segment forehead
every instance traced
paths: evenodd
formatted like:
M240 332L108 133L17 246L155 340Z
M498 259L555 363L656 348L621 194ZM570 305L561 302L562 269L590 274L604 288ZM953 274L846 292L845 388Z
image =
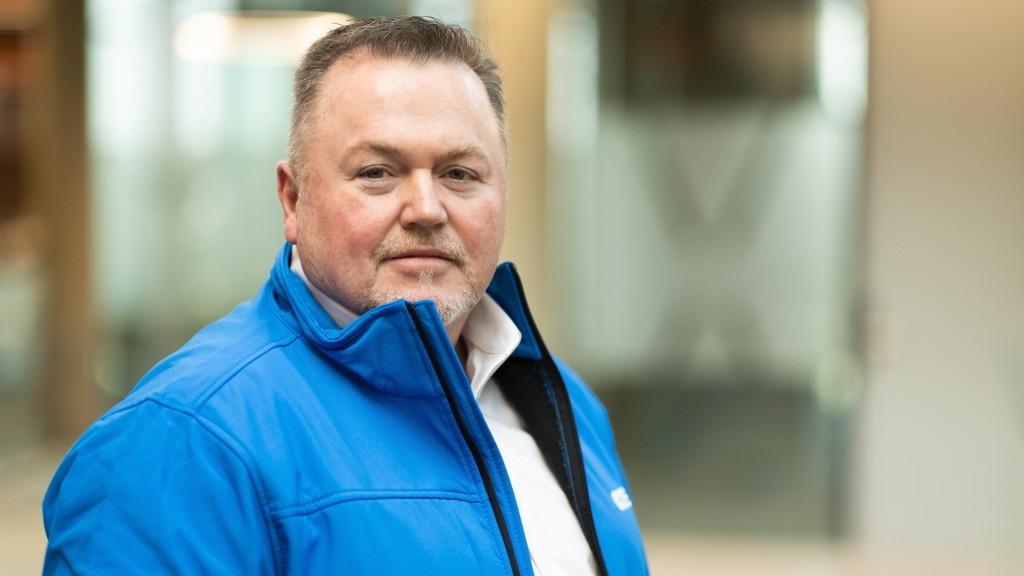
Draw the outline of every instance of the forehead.
M332 64L324 77L319 95L320 105L329 104L333 100L344 99L375 98L380 105L387 105L391 98L409 97L410 101L423 100L440 93L450 99L464 99L473 105L473 112L490 105L486 90L481 80L464 62L435 59L419 60L378 56L362 50L345 56Z
M357 52L334 63L325 74L313 117L312 133L341 138L371 129L382 135L402 133L402 128L429 130L433 128L439 136L453 139L475 133L488 142L501 139L498 121L482 81L465 63L439 60L414 61L406 59L381 57L364 52Z

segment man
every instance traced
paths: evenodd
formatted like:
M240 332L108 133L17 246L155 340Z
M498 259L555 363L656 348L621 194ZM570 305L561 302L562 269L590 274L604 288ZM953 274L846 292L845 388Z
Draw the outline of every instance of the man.
M505 123L500 79L495 65L467 32L426 18L369 19L336 29L312 46L298 69L288 162L277 165L277 180L287 242L259 296L198 333L185 347L159 364L116 406L87 431L63 461L43 502L48 535L45 574L644 574L647 569L637 524L604 409L576 375L547 352L534 326L512 265L498 266L507 193Z

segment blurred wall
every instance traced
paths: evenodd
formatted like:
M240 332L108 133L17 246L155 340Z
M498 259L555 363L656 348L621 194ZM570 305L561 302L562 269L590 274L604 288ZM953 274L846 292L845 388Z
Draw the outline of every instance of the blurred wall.
M1024 548L1024 333L1024 4L1018 0L984 0L973 3L940 0L871 2L871 64L866 221L866 339L868 379L860 423L857 532L869 551L985 557L1005 567L1018 563Z

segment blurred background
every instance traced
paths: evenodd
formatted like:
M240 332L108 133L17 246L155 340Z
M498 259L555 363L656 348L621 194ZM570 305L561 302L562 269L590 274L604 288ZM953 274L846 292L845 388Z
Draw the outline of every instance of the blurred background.
M158 361L202 327L258 291L283 240L273 167L284 155L294 61L309 39L348 16L423 14L463 24L486 41L504 69L511 135L511 191L505 257L517 262L545 339L587 378L610 410L655 574L778 575L887 574L1024 575L1024 32L1024 4L1016 0L868 2L857 0L4 0L0 5L0 574L38 574L45 542L39 511L46 483L70 442ZM230 20L210 14L238 10Z

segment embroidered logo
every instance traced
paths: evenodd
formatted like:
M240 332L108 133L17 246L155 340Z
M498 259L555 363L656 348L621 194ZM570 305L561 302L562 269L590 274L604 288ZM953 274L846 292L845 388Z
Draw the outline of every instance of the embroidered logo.
M620 510L623 511L629 510L633 505L629 495L624 487L619 487L611 491L610 495L613 501Z

